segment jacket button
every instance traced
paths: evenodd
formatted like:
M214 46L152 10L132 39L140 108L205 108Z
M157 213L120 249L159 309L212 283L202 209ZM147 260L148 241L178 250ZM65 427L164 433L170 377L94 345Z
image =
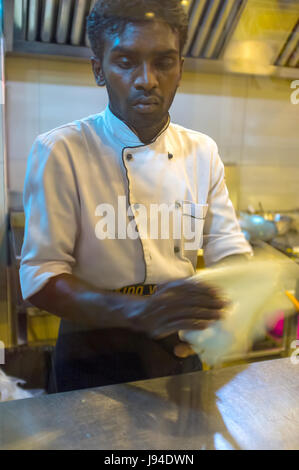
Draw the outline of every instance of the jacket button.
M169 153L168 154L168 159L172 159L173 158L173 154Z
M126 159L129 161L133 159L133 155L131 154L127 154Z

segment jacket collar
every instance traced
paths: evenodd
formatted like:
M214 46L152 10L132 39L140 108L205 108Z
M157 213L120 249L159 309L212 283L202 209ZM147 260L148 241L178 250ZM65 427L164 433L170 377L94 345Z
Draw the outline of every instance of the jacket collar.
M124 147L137 147L151 145L149 144L144 144L134 132L133 130L129 128L125 122L116 117L110 109L108 104L103 113L104 121L105 125L115 140L119 141ZM168 117L168 120L165 126L153 140L151 143L155 142L166 130L168 128L170 121L170 117Z

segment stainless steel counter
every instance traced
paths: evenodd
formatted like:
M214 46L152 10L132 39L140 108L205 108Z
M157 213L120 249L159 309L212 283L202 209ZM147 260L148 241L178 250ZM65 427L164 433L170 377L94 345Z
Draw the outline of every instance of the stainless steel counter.
M188 449L299 449L299 364L292 364L290 358L285 358L209 371L82 391L78 391L0 404L0 449Z

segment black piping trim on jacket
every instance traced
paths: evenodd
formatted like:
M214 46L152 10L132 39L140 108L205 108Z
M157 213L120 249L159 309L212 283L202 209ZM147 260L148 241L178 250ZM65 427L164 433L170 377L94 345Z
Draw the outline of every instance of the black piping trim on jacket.
M124 147L122 150L122 159L123 163L126 173L127 182L128 188L128 201L129 207L131 207L130 192L130 181L128 175L128 171L124 161L124 151L131 148L137 148L142 147L144 146L140 146L138 147ZM143 282L144 283L145 283L147 276L147 267L145 257L144 250L140 235L136 221L135 221L136 225L137 230L139 235L139 240L141 244L142 251L145 269L145 276ZM135 216L134 215L134 220L135 220Z
M136 149L149 146L150 145L154 143L159 137L161 135L167 130L170 124L170 117L168 114L168 121L166 125L165 126L155 138L155 139L148 144L144 144L137 146L128 147L124 147L122 150L122 159L124 167L126 171L126 175L128 187L128 199L129 207L131 207L130 192L130 181L128 176L128 172L124 159L124 154L125 150L130 149ZM147 274L147 267L145 257L144 250L142 242L136 221L134 215L134 218L139 236L139 238L141 245L144 263L145 269L145 277L143 282L145 283L146 282Z

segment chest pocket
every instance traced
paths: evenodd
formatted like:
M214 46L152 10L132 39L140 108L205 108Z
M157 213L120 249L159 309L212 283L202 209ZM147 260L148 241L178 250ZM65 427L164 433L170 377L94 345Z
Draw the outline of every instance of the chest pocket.
M183 245L182 247L184 251L194 250L198 250L202 247L203 239L203 229L204 223L208 208L208 204L198 204L191 201L184 200L182 201L178 201L181 207L182 221L182 239Z

